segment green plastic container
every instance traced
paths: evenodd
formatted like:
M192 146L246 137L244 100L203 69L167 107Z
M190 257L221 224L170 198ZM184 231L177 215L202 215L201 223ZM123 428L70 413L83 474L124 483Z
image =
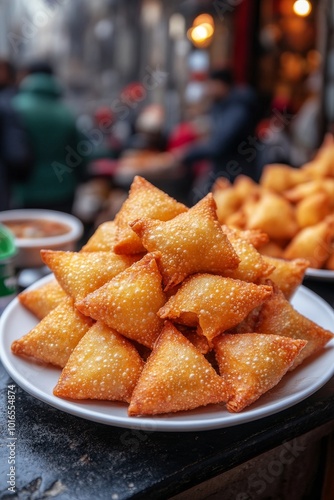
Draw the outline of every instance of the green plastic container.
M15 240L13 235L4 225L0 224L0 315L5 308L15 296L17 292L17 282L15 274L15 269L14 262L17 251L15 244Z

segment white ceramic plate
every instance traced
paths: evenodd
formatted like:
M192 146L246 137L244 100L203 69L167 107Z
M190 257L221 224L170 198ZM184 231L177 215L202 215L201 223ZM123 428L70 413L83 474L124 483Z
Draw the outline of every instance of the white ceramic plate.
M52 392L60 374L60 369L35 363L13 355L10 348L12 341L26 333L37 323L35 318L21 306L18 300L14 299L2 314L0 325L0 345L1 359L5 368L16 383L33 396L58 409L85 419L125 428L155 431L193 431L206 430L231 426L251 421L276 413L301 401L316 391L334 375L334 339L329 343L321 354L310 359L293 372L286 375L278 385L241 413L233 414L228 412L223 405L215 405L191 411L148 418L130 418L127 414L127 405L121 403L88 401L74 402L55 397ZM334 324L334 312L328 304L313 292L301 286L293 298L293 304L296 309L325 328L332 331ZM35 288L50 280L52 275L40 280L29 288Z
M310 278L323 281L334 281L334 271L322 269L308 268L306 271L305 276L306 278Z

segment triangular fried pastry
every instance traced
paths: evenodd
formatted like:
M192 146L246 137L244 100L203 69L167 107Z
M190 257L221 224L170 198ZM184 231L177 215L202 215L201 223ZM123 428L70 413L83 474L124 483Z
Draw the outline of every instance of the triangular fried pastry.
M317 179L318 180L313 180L300 184L299 184L292 188L287 190L283 194L286 199L292 203L298 203L303 200L313 195L322 191L323 189L323 180Z
M117 226L116 242L114 246L114 251L119 254L130 254L141 253L145 251L139 237L130 228L129 223L139 218L149 218L164 221L170 220L180 213L186 212L188 208L171 197L166 193L162 191L140 176L135 176L130 188L129 194L115 218L115 222Z
M229 269L235 269L239 263L239 259L217 219L214 199L210 193L185 213L179 215L167 222L162 222L150 219L139 219L130 225L140 237L145 248L150 252L158 251L162 254L158 264L163 277L163 283L166 290L184 280L188 275L200 272L220 274Z
M198 327L198 333L204 335L210 343L215 336L239 324L248 314L252 310L264 302L272 294L272 286L260 285L209 274L197 274L186 279L175 295L171 297L158 313L161 318L167 318L192 327Z
M84 252L109 251L113 249L116 239L116 235L117 227L115 221L107 221L100 224L84 246L80 250Z
M334 178L324 178L322 179L317 179L297 186L288 191L284 192L284 197L293 203L297 203L317 193L325 191L330 197L331 201L331 205L333 208L334 198Z
M270 334L275 334L298 339L307 340L308 342L306 346L295 360L291 369L295 368L308 357L321 350L333 337L333 333L323 328L304 316L295 309L284 296L282 292L277 289L273 295L262 305L258 323L256 327L256 332Z
M192 343L185 338L170 322L166 323L145 366L134 390L128 410L129 416L150 415L188 410L214 403L220 403L226 401L226 392L225 385L222 380L211 365Z
M257 196L261 192L261 188L257 182L256 182L248 176L243 174L239 174L236 178L233 184L233 188L240 198L241 200L245 200L247 198L251 196Z
M93 324L92 319L85 316L76 309L73 304L73 299L67 297L54 309L46 316L29 332L19 339L13 342L11 348L15 355L32 357L38 360L63 368L67 362L71 353L84 335Z
M276 192L281 193L299 184L304 183L312 179L312 175L304 169L298 168L294 168L288 165L282 164L269 164L264 167L259 183L262 187Z
M220 223L225 223L227 219L239 209L243 201L237 193L233 187L230 182L223 178L219 178L215 183L212 189L213 194L217 207L217 216Z
M312 226L304 228L293 238L285 249L283 255L284 258L289 259L297 258L299 257L308 260L311 268L321 268L329 256L331 249L331 244L334 237L334 215L327 217L322 221Z
M240 262L237 268L232 270L228 270L223 273L224 276L251 282L256 282L259 278L263 278L269 275L274 269L274 265L264 259L254 246L248 241L240 236L240 231L235 230L232 228L225 225L221 227L227 236L240 260Z
M261 248L269 242L269 238L268 234L258 229L239 229L232 226L237 235L244 240L251 244L257 249ZM222 227L226 227L225 225Z
M294 259L290 260L266 256L262 256L265 260L274 267L273 272L269 274L268 278L277 285L287 299L289 300L302 282L307 268L309 265L309 261L302 259Z
M102 323L97 321L88 331L76 346L62 372L58 382L53 392L57 397L76 399L86 399L120 401L129 402L134 388L142 370L144 363L132 343L119 334Z
M80 300L109 281L119 273L128 267L140 257L116 255L114 252L75 252L63 251L41 250L41 256L44 263L52 270L63 289L75 300Z
M295 209L289 202L282 197L272 192L264 192L259 200L252 208L252 209L248 215L247 226L250 229L260 229L268 234L272 238L277 240L282 239L289 239L295 236L299 228L296 220Z
M298 224L300 228L302 228L314 225L320 222L327 216L332 212L332 200L330 195L324 190L323 190L308 197L298 203L296 207L296 219Z
M231 412L239 412L255 401L263 394L279 383L307 342L277 335L271 335L252 333L243 333L241 334L222 334L214 340L215 352L220 374L228 389L227 409Z
M36 316L40 320L44 318L47 314L61 303L61 302L67 295L66 293L55 279L35 289L29 290L25 290L18 295L19 300L22 305Z
M81 312L95 319L100 320L123 335L151 348L154 342L160 333L164 322L157 315L157 311L167 301L161 285L161 275L158 269L154 255L148 253L138 262L131 266L100 288L76 304Z

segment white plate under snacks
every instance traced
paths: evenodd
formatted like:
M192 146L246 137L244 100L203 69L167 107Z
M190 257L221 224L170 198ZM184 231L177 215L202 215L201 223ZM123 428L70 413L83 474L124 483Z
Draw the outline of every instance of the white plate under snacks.
M308 278L316 280L325 281L334 281L334 271L332 270L318 269L312 268L308 268L305 273L305 277Z
M0 325L0 349L3 365L15 382L34 397L62 411L85 419L119 427L152 431L199 431L232 426L256 420L278 412L292 406L301 401L322 387L334 375L334 339L331 340L320 354L309 359L294 371L287 374L278 385L264 395L256 402L240 413L229 413L223 405L213 405L190 411L152 417L128 417L126 404L103 401L77 401L60 399L53 395L53 390L58 380L61 370L50 366L46 366L14 355L11 351L11 343L26 333L37 324L36 318L22 307L16 297L7 307L1 318ZM334 324L334 312L326 302L313 292L301 286L293 297L292 303L297 310L323 327L332 331ZM54 278L52 274L41 279L30 288L36 288Z

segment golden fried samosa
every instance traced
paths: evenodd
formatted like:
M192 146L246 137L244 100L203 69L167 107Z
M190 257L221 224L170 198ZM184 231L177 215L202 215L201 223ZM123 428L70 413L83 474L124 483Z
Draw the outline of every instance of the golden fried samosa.
M311 268L321 269L331 252L331 246L334 236L334 215L327 217L322 221L317 224L302 229L290 242L284 250L283 257L287 259L302 258L308 260Z
M119 254L128 254L143 253L145 250L139 238L128 224L139 218L148 218L166 221L171 219L181 213L186 212L188 208L171 197L166 193L162 191L140 176L135 176L130 188L129 194L115 218L115 222L117 226L116 241L114 247L114 251Z
M62 372L58 382L53 392L57 397L76 399L86 399L120 401L129 402L134 388L139 378L144 363L132 343L115 331L100 322L96 322L87 332L75 348Z
M117 227L114 221L107 221L100 224L96 229L85 245L81 249L81 251L85 252L112 251L116 240Z
M111 251L107 252L103 251L95 252L78 252L41 250L41 257L45 264L52 270L62 287L74 300L78 301L110 280L137 260L139 256L124 256L118 255Z
M239 324L248 314L252 310L264 302L272 293L272 286L261 285L210 274L197 274L185 280L175 295L171 296L165 305L157 312L161 318L173 320L179 323L198 328L198 333L204 335L210 343L215 336Z
M93 320L80 313L74 306L72 298L67 297L54 309L38 323L35 327L22 337L12 343L11 349L14 354L21 356L33 357L37 360L63 368L67 362L73 350L84 335L93 324Z
M277 335L273 335L253 333L242 333L240 334L222 334L214 340L215 352L220 374L228 389L228 400L226 406L230 412L239 412L252 403L270 389L279 383L307 342Z
M217 219L214 198L209 194L185 213L179 215L170 221L164 222L148 219L140 219L131 224L132 227L141 239L144 246L149 252L160 252L161 256L158 263L163 279L165 290L178 284L185 279L188 275L200 272L222 273L228 269L233 269L237 267L240 261L237 255Z
M277 285L287 299L290 299L297 289L302 283L306 270L309 266L309 261L305 259L294 259L290 260L265 256L262 257L275 268L269 275L268 278Z
M40 320L44 318L48 313L60 304L67 294L55 279L51 279L53 280L35 289L22 291L18 296L20 303Z
M158 339L150 356L145 365L138 382L133 392L128 410L129 416L152 415L188 410L214 403L220 403L226 401L226 390L224 382L211 365L192 343L183 336L170 322L166 322L162 332Z
M297 339L306 340L307 344L297 357L290 369L294 368L304 361L308 357L320 351L333 337L333 333L323 328L297 311L284 296L280 290L276 289L274 293L262 306L259 316L259 320L256 327L256 332L270 334L280 335Z
M157 312L165 302L166 298L161 285L161 275L158 269L154 255L148 254L138 261L103 286L87 296L81 301L76 303L79 310L95 319L100 320L123 335L140 343L150 348L160 333L164 322L157 316Z

